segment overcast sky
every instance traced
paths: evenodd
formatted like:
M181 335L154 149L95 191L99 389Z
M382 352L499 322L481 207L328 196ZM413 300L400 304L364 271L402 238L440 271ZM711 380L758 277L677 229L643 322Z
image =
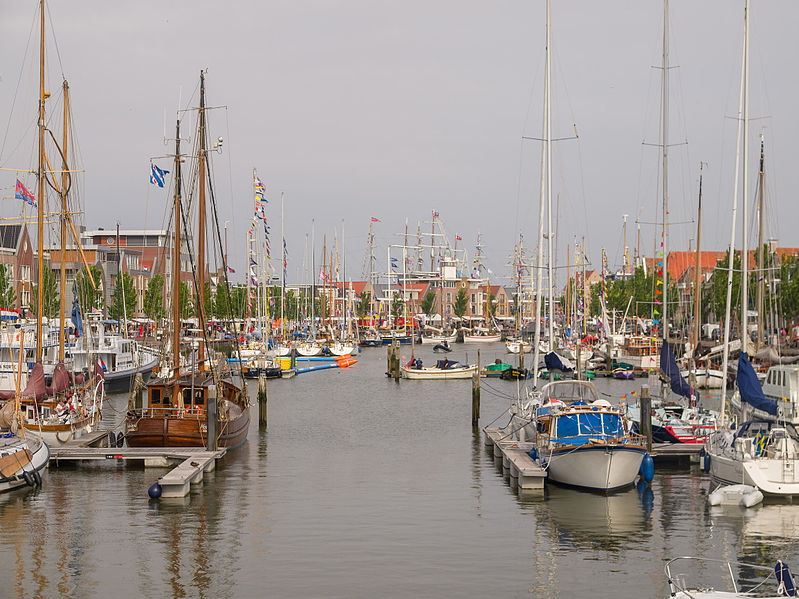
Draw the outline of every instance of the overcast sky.
M81 158L84 222L88 227L163 228L168 192L148 184L150 158L171 151L163 143L165 119L171 137L179 100L187 107L202 68L207 68L208 105L228 107L209 114L211 137L225 137L224 153L213 157L221 215L229 224L230 262L239 274L244 270L244 237L252 214L251 173L255 167L268 188L274 249L279 248L279 196L284 191L290 280L300 277L306 236L315 217L318 244L344 223L349 275L360 277L370 217L378 218L378 264L385 263L385 247L404 226L428 228L432 209L438 211L452 239L457 233L471 252L481 231L494 283L507 273L506 258L520 232L529 248L536 243L541 143L521 138L541 136L545 35L545 1L287 1L231 2L180 1L131 3L53 0L48 6L57 48L48 32L48 85L55 97L64 74L69 81ZM559 263L566 264L566 245L584 236L595 268L603 246L613 266L621 260L623 214L629 214L628 245L635 246L635 219L652 222L657 211L659 149L644 144L658 144L660 100L662 1L553 1L553 137L580 137L555 143L553 166ZM670 220L672 248L686 249L695 232L699 164L706 161L702 242L704 249L723 249L729 242L738 91L743 30L743 0L671 0L671 92L670 97ZM765 130L767 158L768 234L784 246L797 246L799 116L796 110L799 3L787 0L753 1L751 21L751 122L750 197L754 196L760 130ZM35 128L38 87L36 4L33 0L6 0L0 7L0 168L35 168ZM0 171L3 216L20 214L19 202L13 199L14 173ZM652 255L654 226L641 226L642 252Z

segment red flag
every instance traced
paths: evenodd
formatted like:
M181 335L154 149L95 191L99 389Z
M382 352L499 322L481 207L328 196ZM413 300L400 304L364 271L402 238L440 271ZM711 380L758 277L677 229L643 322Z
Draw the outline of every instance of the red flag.
M371 217L371 222L381 222L380 220L374 217Z

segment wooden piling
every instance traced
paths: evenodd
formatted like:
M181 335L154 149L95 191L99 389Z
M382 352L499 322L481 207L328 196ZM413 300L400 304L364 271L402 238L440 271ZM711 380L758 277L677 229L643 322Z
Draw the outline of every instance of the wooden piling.
M400 343L397 339L392 342L392 356L391 369L390 371L395 381L399 381L400 377L400 360L401 350Z
M206 449L209 451L215 451L218 449L217 444L217 416L219 396L222 391L217 386L216 391L213 397L209 397L207 402L206 419L206 428L207 432L206 443Z
M648 385L642 385L639 404L640 415L641 434L646 438L647 450L651 455L652 449L652 436L651 413L651 404L650 389Z
M265 373L260 373L258 380L258 391L257 396L258 400L259 420L259 428L266 428L268 419L267 414L267 403L268 399L267 392L267 381Z
M525 343L522 341L520 341L519 350L520 348L519 355L519 370L522 371L524 370L524 349Z
M472 380L472 426L476 428L479 424L480 412L480 383L481 361L481 351L478 349L477 369Z

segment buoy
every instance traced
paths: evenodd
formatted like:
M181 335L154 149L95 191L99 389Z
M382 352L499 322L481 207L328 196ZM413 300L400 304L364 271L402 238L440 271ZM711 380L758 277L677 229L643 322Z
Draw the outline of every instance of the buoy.
M117 434L116 441L116 447L120 448L124 446L124 435L121 431Z
M41 475L38 470L33 469L33 473L34 481L37 487L41 487L42 485L42 479Z
M34 478L31 473L27 471L23 471L23 475L22 473L23 478L28 486L32 487L36 484Z
M653 480L654 476L654 462L652 456L647 453L644 457L642 461L639 473L645 482L649 483Z
M161 485L157 482L155 482L149 487L148 492L149 497L153 499L157 499L161 497L162 493L162 489Z
M108 436L109 443L109 447L113 447L112 448L116 446L116 437L114 432L113 431L109 431Z
M706 453L703 457L702 460L702 466L703 470L705 473L709 473L710 469L711 457L710 455Z

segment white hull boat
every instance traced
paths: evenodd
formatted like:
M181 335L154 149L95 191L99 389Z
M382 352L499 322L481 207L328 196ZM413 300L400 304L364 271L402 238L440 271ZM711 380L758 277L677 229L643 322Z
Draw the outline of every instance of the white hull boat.
M670 593L670 599L741 599L747 598L778 599L788 596L796 596L796 586L792 575L787 565L780 561L772 568L758 564L735 562L717 559L692 557L679 557L671 560L664 566ZM688 581L689 576L696 576L696 571L706 578L712 576L712 583L698 584ZM743 572L747 572L747 580L738 582L732 572ZM691 574L676 571L678 567L688 570ZM718 589L719 580L728 589ZM727 582L722 582L725 577Z
M700 389L721 389L724 384L725 378L721 370L701 368L697 368L693 373L696 383L696 387ZM687 370L681 371L681 375L686 381L690 381L691 371Z
M336 356L349 356L353 354L356 350L356 346L352 343L334 342L330 344L329 349L332 354Z
M317 356L321 355L322 351L322 347L318 343L312 342L305 342L297 345L296 350L298 355L306 357L310 357Z
M533 344L520 341L507 341L505 344L508 353L519 354L523 351L525 353L532 353Z
M0 492L9 491L22 486L41 486L41 477L45 470L50 458L50 451L48 445L38 439L24 439L15 436L0 438Z
M501 341L501 334L470 335L464 334L464 343L493 343Z
M472 378L477 371L477 365L470 365L451 368L425 367L418 369L405 366L401 366L401 374L403 378L414 380L439 380L468 379Z
M457 334L449 335L428 335L422 334L420 337L421 344L426 345L435 345L443 343L445 340L448 343L452 343L456 342L457 338Z
M643 448L633 447L605 446L591 444L587 446L573 447L541 456L542 464L548 471L548 477L551 481L572 486L596 490L609 491L626 487L633 484L639 472L645 452Z

